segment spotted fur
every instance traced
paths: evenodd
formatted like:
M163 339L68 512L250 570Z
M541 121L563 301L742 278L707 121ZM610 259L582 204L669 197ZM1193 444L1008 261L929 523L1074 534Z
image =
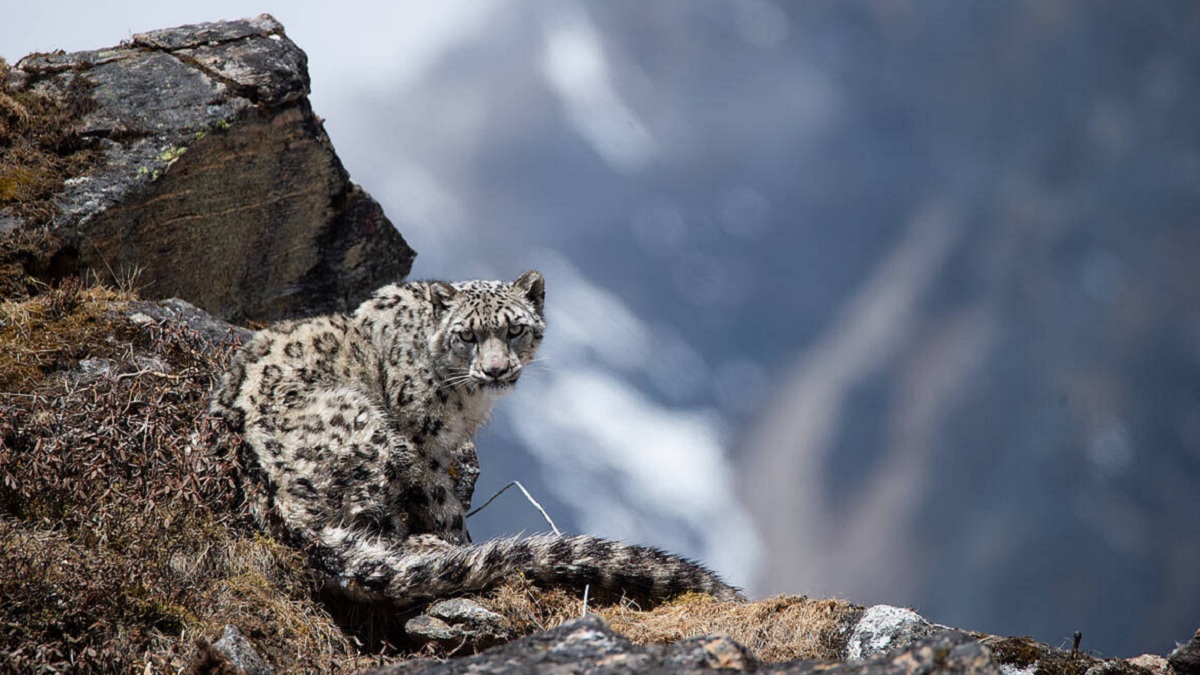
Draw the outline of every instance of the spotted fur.
M271 501L260 513L273 513L291 538L311 552L317 565L353 596L376 599L383 596L405 605L430 598L483 589L518 571L537 583L580 589L589 584L593 593L656 601L687 591L701 591L732 600L737 592L700 565L656 549L585 536L565 537L548 535L471 544L465 523L476 474L473 438L499 396L510 389L535 354L545 330L543 276L532 270L515 281L417 282L383 287L353 313L280 323L256 335L241 352L213 395L212 410L242 432L251 452L250 463Z

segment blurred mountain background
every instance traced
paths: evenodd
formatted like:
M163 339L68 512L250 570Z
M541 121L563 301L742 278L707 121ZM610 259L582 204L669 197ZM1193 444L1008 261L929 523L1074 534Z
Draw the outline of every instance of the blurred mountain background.
M218 0L204 4L71 1L14 5L0 25L0 54L11 62L34 50L95 48L153 28L272 12L309 56L314 104L352 177L374 195L418 253L414 277L513 277L534 266L547 273L550 328L543 355L478 442L483 469L477 504L509 480L521 479L564 528L651 543L704 559L755 595L785 592L912 606L936 622L1060 643L1082 630L1084 648L1119 656L1168 651L1200 623L1200 4L1176 2L659 0L447 0L437 3L297 3ZM471 521L475 538L546 528L534 509L510 493Z

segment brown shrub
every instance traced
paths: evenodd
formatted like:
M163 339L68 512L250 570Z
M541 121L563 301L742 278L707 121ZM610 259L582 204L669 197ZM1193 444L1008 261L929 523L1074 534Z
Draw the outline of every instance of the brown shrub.
M182 669L192 657L196 638L216 639L226 622L239 626L279 668L336 671L354 667L357 653L315 598L316 583L302 554L259 534L244 511L236 477L238 463L204 411L209 390L228 357L185 328L166 324L135 325L114 310L124 298L111 291L71 282L22 302L4 302L0 312L0 570L0 670L66 669L103 672Z

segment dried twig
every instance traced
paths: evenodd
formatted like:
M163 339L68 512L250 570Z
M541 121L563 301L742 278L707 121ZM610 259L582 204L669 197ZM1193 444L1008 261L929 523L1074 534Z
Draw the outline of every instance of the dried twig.
M550 526L554 534L562 536L562 534L541 504L535 499L519 481L511 481L494 494L486 501L481 505L468 513L466 517L469 518L485 508L498 497L510 488L514 486L518 487L527 499L541 514Z

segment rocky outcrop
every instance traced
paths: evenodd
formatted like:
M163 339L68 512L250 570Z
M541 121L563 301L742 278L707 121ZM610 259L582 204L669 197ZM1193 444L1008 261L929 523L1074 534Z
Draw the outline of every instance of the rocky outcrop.
M476 673L571 672L606 673L686 673L725 670L795 674L825 672L871 675L947 672L1000 675L1001 671L989 648L961 633L949 632L908 646L892 655L867 661L836 663L817 661L800 661L778 664L762 664L748 649L728 638L717 636L693 638L666 645L636 645L613 631L600 617L586 616L553 629L470 657L448 661L410 661L370 672L378 675Z
M414 254L371 197L350 181L309 103L306 57L273 18L263 15L253 19L181 27L139 34L121 46L93 51L31 55L21 60L8 75L8 89L80 98L76 137L103 151L103 160L87 173L68 179L51 201L56 210L47 226L61 238L60 273L83 272L119 281L135 277L144 297L182 297L221 318L266 320L344 308L356 304L375 287L408 274ZM15 209L0 210L0 232L22 226Z
M687 672L720 668L753 670L754 657L728 638L701 638L663 646L638 646L616 633L599 617L587 616L552 629L473 656L447 661L426 660L402 662L390 667L369 671L376 675L472 673L568 672L613 673L642 672Z
M717 635L690 638L664 644L636 644L617 632L600 616L590 615L463 659L406 661L370 672L377 675L474 673L557 672L618 673L669 673L727 670L772 673L838 673L848 675L912 675L916 673L972 673L980 675L1101 675L1190 675L1199 638L1166 657L1145 655L1130 659L1102 659L1081 651L1077 645L1069 650L1057 649L1026 638L1009 638L973 633L933 624L911 610L881 605L863 610L846 638L835 646L839 659L804 659L773 663L761 661L754 651L729 638Z

